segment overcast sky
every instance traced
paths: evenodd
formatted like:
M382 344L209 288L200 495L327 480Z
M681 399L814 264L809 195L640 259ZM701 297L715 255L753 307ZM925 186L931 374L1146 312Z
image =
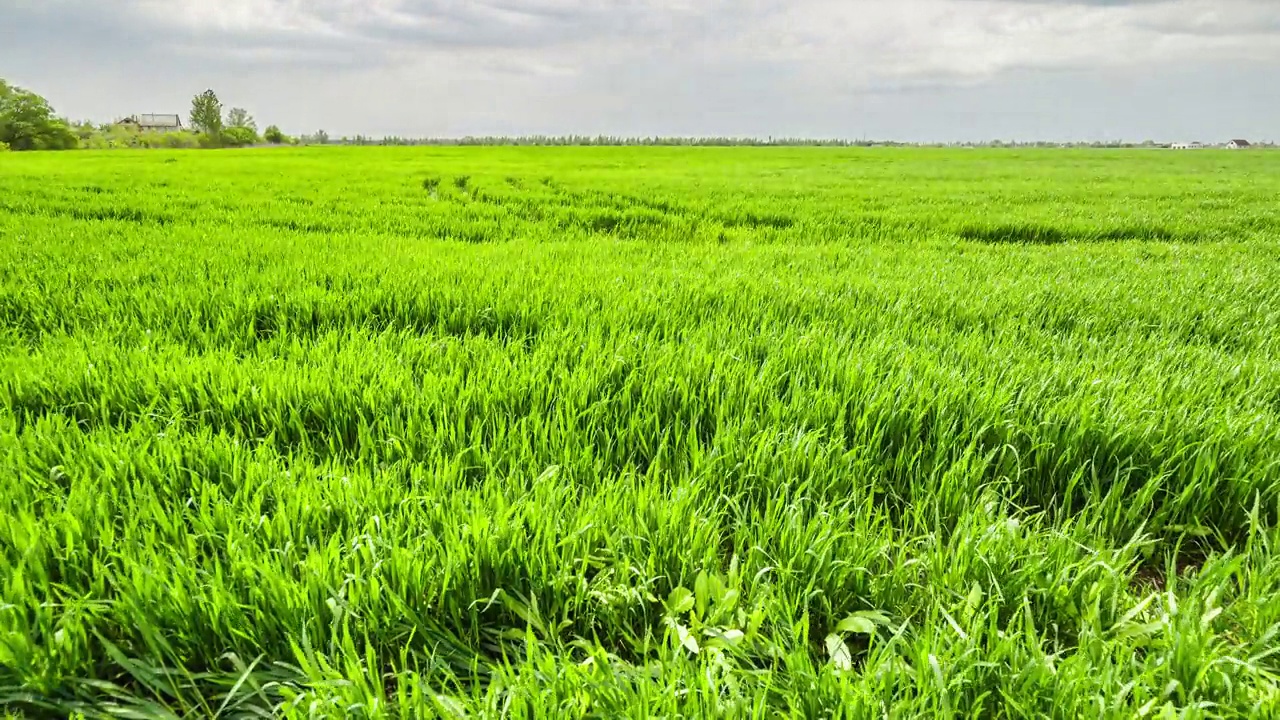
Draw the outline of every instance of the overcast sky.
M101 121L141 112L188 112L192 95L213 87L227 106L245 106L260 121L297 134L324 128L331 134L450 136L491 134L766 135L921 140L1036 139L1222 140L1235 137L1280 140L1280 0L0 0L0 76L46 95L60 114Z

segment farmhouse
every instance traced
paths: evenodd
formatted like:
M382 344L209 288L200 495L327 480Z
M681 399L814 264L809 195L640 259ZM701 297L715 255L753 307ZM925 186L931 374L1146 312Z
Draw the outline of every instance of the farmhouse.
M1182 150L1199 149L1203 147L1201 143L1197 142L1193 142L1189 143L1185 142L1177 142L1170 145L1170 149L1177 150Z
M118 123L121 125L130 126L140 131L151 132L168 132L181 131L183 127L180 116L175 114L140 114L125 118Z
M1239 149L1247 149L1251 147L1251 143L1249 141L1242 139L1234 139L1226 144L1225 148L1234 150Z

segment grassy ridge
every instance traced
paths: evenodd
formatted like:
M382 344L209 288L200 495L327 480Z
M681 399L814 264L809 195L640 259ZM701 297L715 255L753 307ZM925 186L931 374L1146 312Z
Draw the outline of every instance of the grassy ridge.
M236 715L258 708L289 716L940 716L1269 717L1279 706L1280 563L1273 549L1280 506L1279 155L1257 153L572 149L312 149L205 154L123 153L5 158L0 167L0 471L10 480L0 488L0 702L32 714Z

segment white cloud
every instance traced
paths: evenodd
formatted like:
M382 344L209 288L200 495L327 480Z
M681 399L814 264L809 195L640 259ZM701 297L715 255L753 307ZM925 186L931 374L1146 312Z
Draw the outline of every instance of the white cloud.
M1225 82L1244 72L1262 76L1280 66L1280 0L398 0L7 0L0 0L0 27L20 28L12 44L0 44L0 65L28 73L30 84L54 88L62 105L83 103L86 114L118 97L166 93L157 103L169 105L195 87L217 86L312 120L303 127L342 123L353 131L411 133L603 131L666 132L791 132L842 127L841 119L872 104L868 97L895 93L926 94L941 106L949 89L1009 84L1035 74L1045 82L1065 82L1063 73L1096 78L1094 91L1081 80L1071 92L1102 108L1126 99L1108 96L1119 81L1154 83L1162 73L1214 72ZM1241 94L1237 111L1261 127L1274 106ZM334 104L334 94L352 99Z
M882 2L878 0L807 0L795 3L750 31L737 48L780 62L810 65L814 77L841 78L856 85L925 79L971 81L1018 68L1079 68L1161 63L1193 57L1211 60L1251 57L1280 58L1280 5L1258 0L1183 0L1175 2L1110 5L1079 3L1026 3L997 0L915 0L911 2Z
M328 47L378 55L380 60L445 52L482 54L537 47L554 56L586 65L679 51L691 61L724 57L809 65L815 75L871 83L927 77L966 79L985 77L1011 68L1100 66L1160 62L1195 56L1215 59L1280 57L1280 4L1269 0L1175 0L1136 2L977 0L747 0L605 2L598 0L224 0L136 0L135 9L157 26L210 40L210 46L188 43L187 48L225 51L225 42L236 36L249 45L274 45L283 51L321 41Z

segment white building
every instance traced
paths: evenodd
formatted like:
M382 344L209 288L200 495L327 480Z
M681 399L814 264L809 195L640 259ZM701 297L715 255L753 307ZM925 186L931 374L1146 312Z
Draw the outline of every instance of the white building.
M1251 147L1251 143L1246 140L1240 139L1234 139L1226 144L1225 148L1234 150L1243 149L1247 149Z

